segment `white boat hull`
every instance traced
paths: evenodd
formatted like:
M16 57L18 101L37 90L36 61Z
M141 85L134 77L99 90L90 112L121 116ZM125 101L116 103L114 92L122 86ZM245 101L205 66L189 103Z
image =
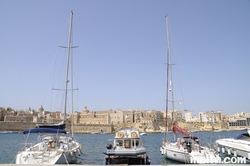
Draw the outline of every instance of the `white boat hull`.
M128 149L120 150L108 150L104 153L107 155L111 155L122 156L134 156L144 154L146 154L146 149L144 148L136 148L138 149L126 150Z
M160 147L162 148L161 151L163 151L163 155L167 158L173 160L178 161L182 163L190 163L190 157L188 153L186 153L172 149L171 150L169 149L164 148Z
M18 153L16 157L16 164L67 164L76 163L77 161L78 155L79 157L82 153L81 146L78 142L72 141L71 147L67 147L66 144L64 147L47 150L46 146L45 149L43 143L39 143L33 146L34 147L27 148L23 151L18 152Z
M237 157L235 156L242 157L246 157L246 159L250 160L250 143L249 141L239 140L231 138L226 138L228 139L220 139L216 141L216 143L218 147L218 151L222 153L226 153L227 155L231 155Z
M170 143L165 143L160 149L162 155L163 155L167 158L172 160L177 161L181 163L192 164L207 164L220 163L221 161L221 157L220 159L219 155L215 154L215 152L205 147L203 147L199 150L193 150L190 152L189 152L181 147L180 148L176 146L176 143L172 143L168 142Z
M16 164L62 164L66 163L66 161L60 152L58 155L57 152L47 153L49 152L43 153L45 152L31 152L33 153L27 152L21 152L17 154L16 159ZM49 157L52 156L54 157Z

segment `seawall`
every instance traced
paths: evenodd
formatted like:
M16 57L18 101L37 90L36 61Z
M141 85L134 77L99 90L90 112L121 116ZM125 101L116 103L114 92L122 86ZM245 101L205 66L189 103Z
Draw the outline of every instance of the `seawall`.
M87 132L97 132L101 130L103 130L106 132L113 132L114 130L114 129L113 125L103 124L75 124L74 127L74 132L82 132L80 133ZM22 131L27 129L34 128L36 127L36 123L30 122L8 122L0 121L0 131ZM67 131L71 131L71 124L66 124L66 129Z

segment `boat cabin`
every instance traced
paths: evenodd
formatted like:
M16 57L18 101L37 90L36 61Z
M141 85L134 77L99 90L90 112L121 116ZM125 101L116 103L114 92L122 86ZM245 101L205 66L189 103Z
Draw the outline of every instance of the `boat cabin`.
M114 140L114 144L117 149L123 149L121 148L129 149L133 148L134 149L141 146L139 138L135 138L135 139L128 138L128 139L126 138L122 139L124 138L119 138Z
M177 147L180 147L178 148L182 147L188 151L188 153L191 153L193 149L194 150L200 150L201 146L201 143L200 143L198 138L196 137L181 137L183 138L178 138L177 143Z

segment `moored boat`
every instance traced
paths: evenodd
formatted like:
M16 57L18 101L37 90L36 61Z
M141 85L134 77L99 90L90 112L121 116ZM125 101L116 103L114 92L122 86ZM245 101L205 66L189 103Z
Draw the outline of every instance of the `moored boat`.
M61 122L56 124L37 124L36 127L39 128L46 128L61 129L65 129L66 125L64 121Z
M23 131L23 133L25 136L25 147L23 151L19 152L18 153L16 157L16 164L65 164L76 163L78 158L82 153L81 145L75 140L70 137L67 136L67 132L65 130L46 128L33 128L35 129L31 129ZM39 134L37 138L38 142L34 144L33 143L29 143L28 144L29 140L28 138L31 133L34 133ZM30 141L33 142L34 140Z
M139 165L149 165L151 162L148 157L146 152L146 148L143 145L143 143L140 137L139 131L137 129L127 128L123 128L125 129L120 129L116 134L114 138L115 139L108 140L106 147L106 151L102 152L105 154L105 164L107 165L118 164Z
M250 162L250 129L246 129L248 130L244 132L235 138L227 138L219 139L215 141L215 146L217 147L217 151L222 154L229 155L227 156L241 157L245 157L248 162Z
M144 132L143 132L139 134L141 135L139 136L143 136L148 134Z
M175 117L173 115L169 124L168 122L168 117L167 117L169 109L168 104L169 101L171 101L172 111L176 110L175 109L174 91L173 87L172 72L172 67L173 65L171 61L170 46L170 38L168 24L168 16L166 16L167 36L168 41L167 42L167 73L166 96L166 125L164 138L162 142L162 146L160 147L160 151L162 155L163 155L168 159L169 159L183 163L190 164L194 164L199 163L197 164L205 163L203 164L212 163L220 163L221 159L220 157L215 150L201 145L200 140L196 137L192 136L189 132L181 128L177 125L177 121ZM168 130L169 126L167 125L171 124L172 126L172 131L174 136L174 140L167 139L170 137L167 137L169 133L167 130ZM185 136L177 138L176 132L183 134ZM170 92L170 96L169 94L168 92Z
M23 150L17 153L16 158L16 164L67 164L76 163L79 156L82 154L81 145L82 144L78 143L74 135L73 126L72 122L72 136L70 137L67 136L67 132L63 129L67 128L65 124L66 120L66 116L68 99L67 94L69 90L68 87L68 83L70 82L69 78L69 74L70 68L73 62L69 63L72 58L71 51L72 46L71 42L72 36L73 12L71 12L70 17L70 26L69 30L68 47L64 47L68 49L66 67L65 88L61 89L64 93L64 119L62 123L56 124L38 125L37 128L26 130L22 133L27 137L25 140L25 145ZM38 133L40 134L37 140L38 142L35 144L31 143L27 144L27 140L30 133ZM72 108L71 112L73 113L73 93L71 98ZM73 87L73 81L71 82L71 87ZM73 76L70 77L73 80ZM73 91L73 88L70 90Z
M214 149L211 149L207 147L202 145L198 137L194 136L193 136L188 132L185 130L181 128L175 123L174 123L172 128L174 135L177 131L178 132L186 136L180 137L175 140L167 141L169 140L163 140L162 145L160 149L162 155L163 155L167 158L173 160L183 163L190 164L197 164L195 163L201 164L205 164L220 163L221 159Z

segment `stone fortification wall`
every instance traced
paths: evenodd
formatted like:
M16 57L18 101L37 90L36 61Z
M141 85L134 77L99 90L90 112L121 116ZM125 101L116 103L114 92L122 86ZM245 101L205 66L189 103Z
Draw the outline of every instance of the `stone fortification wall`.
M0 131L22 131L27 129L34 128L36 127L36 123L30 122L29 123L25 122L6 122L0 121ZM103 125L95 124L75 124L74 127L74 132L100 132L98 131L103 130L106 132L113 132L113 125L107 125L101 124ZM66 129L67 131L71 131L71 124L67 123L66 125Z
M0 131L22 131L26 129L35 128L36 124L37 123L27 122L29 123L25 122L6 122L0 121Z
M113 126L114 125L102 124L74 124L74 132L98 132L102 130L109 133L114 131Z

